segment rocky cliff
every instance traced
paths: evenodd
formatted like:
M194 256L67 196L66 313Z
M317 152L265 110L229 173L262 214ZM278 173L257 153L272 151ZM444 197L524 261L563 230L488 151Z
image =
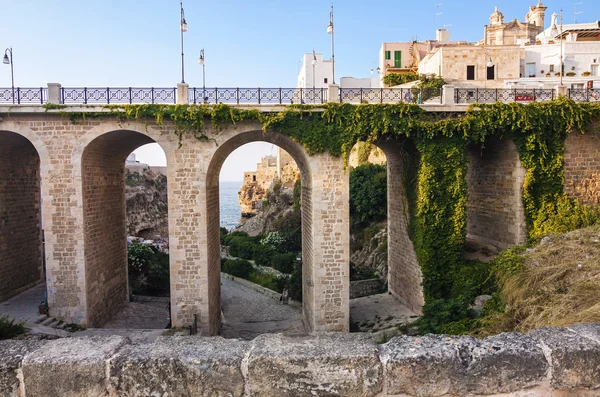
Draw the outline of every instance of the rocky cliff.
M168 214L167 191L167 178L164 173L164 169L160 167L152 167L136 164L126 166L126 199L128 234L130 235L150 238L157 234L163 237L168 237Z

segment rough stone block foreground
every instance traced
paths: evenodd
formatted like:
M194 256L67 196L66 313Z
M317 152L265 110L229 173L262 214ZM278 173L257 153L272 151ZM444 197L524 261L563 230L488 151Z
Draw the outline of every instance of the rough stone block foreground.
M566 328L541 328L527 334L507 333L484 339L438 335L419 337L397 337L380 346L366 334L323 334L310 337L287 337L279 335L263 335L252 341L227 340L219 337L162 337L150 344L134 344L120 336L71 338L52 341L0 341L0 396L46 397L103 396L311 396L377 397L392 396L414 397L437 396L555 397L600 395L600 324L581 324Z

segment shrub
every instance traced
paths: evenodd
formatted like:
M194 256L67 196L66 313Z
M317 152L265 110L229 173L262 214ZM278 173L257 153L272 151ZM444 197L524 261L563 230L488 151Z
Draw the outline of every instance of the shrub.
M282 234L276 231L272 232L269 232L267 236L260 240L260 244L272 247L275 250L279 251L281 247L284 243L285 239Z
M13 319L11 319L7 316L0 316L0 340L5 339L9 339L19 335L25 333L24 323L20 322L17 322Z
M254 269L252 265L249 261L242 259L230 259L225 262L223 266L222 271L236 277L244 278L245 279L249 279L251 274Z
M153 262L155 251L149 246L138 242L134 242L128 246L128 276L130 288L133 293L140 293L145 291L148 283L147 280L149 270Z
M271 227L272 230L280 233L284 239L279 248L279 252L296 252L301 251L302 243L301 210L295 210L286 213L285 215L281 216L274 221Z
M159 251L155 251L151 264L148 270L147 283L147 290L152 294L168 294L170 289L170 268L169 255Z
M385 165L365 164L352 169L350 173L350 216L351 226L354 227L365 225L384 219L387 214L387 171Z
M252 239L246 236L234 236L227 239L228 240L229 251L232 256L241 258L246 259L252 259L254 245L255 245Z
M302 262L296 262L294 266L294 270L289 280L288 287L289 297L294 300L302 302L302 290L303 286L302 273Z
M276 251L270 246L266 245L259 244L253 246L253 257L257 265L268 266L272 266L272 258Z
M415 323L421 334L434 333L443 333L443 330L456 332L460 328L462 331L465 327L465 323L466 319L475 319L475 312L468 307L468 302L456 299L438 299L427 302L422 308L423 315ZM451 323L461 322L460 327L451 325Z
M291 253L275 254L272 258L272 266L277 270L283 273L291 274L294 270L294 264L296 260L296 256L293 252Z

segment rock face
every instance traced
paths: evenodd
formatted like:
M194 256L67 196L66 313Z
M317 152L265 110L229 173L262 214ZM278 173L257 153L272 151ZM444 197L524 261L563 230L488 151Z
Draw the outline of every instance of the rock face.
M162 237L168 237L168 213L167 190L167 179L162 167L154 167L135 165L126 165L126 199L128 234L141 237L150 238L155 235L159 235Z
M366 334L320 334L312 336L292 337L271 334L262 335L251 341L227 340L217 337L159 337L155 342L135 344L120 336L98 337L75 337L47 342L10 340L0 342L0 396L42 396L46 397L81 396L249 396L298 397L307 396L382 397L391 396L418 397L474 396L535 397L598 396L600 352L600 324L579 324L568 328L541 328L527 334L506 333L484 339L438 335L415 337L399 336L380 346Z
M264 203L261 203L256 210L256 215L249 218L242 219L242 223L235 228L236 231L242 231L247 233L251 236L256 236L260 234L265 234L271 231L271 226L275 220L294 211L294 207L293 190L282 186L279 191L275 192L271 191Z
M351 257L352 262L359 267L368 268L374 270L381 281L387 283L388 263L387 230L387 226L382 224L382 228L359 250L352 252Z
M278 184L285 188L289 188L293 189L294 184L300 177L300 172L297 165L289 154L280 148L278 148L277 156L266 156L262 158L260 163L258 163L256 171L244 172L244 182L238 195L241 211L243 217L249 217L260 212L262 208L264 200L266 200L269 190L273 190L274 186Z

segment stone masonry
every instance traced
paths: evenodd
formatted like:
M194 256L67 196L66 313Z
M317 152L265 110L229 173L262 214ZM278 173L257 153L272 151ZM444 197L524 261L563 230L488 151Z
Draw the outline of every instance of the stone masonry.
M567 137L565 145L565 154L564 158L565 164L565 191L571 197L576 198L587 204L600 205L600 134L595 127L584 135L571 133Z
M525 217L522 201L522 187L526 170L521 165L514 143L508 139L490 138L482 145L468 148L469 162L467 177L468 183L467 222L467 237L476 241L492 245L498 248L503 249L526 242L527 237Z
M534 330L526 334L506 333L482 339L436 335L413 337L399 336L380 346L368 334L352 334L328 333L307 337L287 337L280 335L262 335L251 341L198 337L160 337L152 343L133 343L121 336L68 338L52 341L14 340L0 341L0 396L46 397L81 396L234 396L301 397L305 396L384 397L388 396L425 397L471 396L538 397L598 396L600 385L600 324L578 324L567 328L547 327Z

